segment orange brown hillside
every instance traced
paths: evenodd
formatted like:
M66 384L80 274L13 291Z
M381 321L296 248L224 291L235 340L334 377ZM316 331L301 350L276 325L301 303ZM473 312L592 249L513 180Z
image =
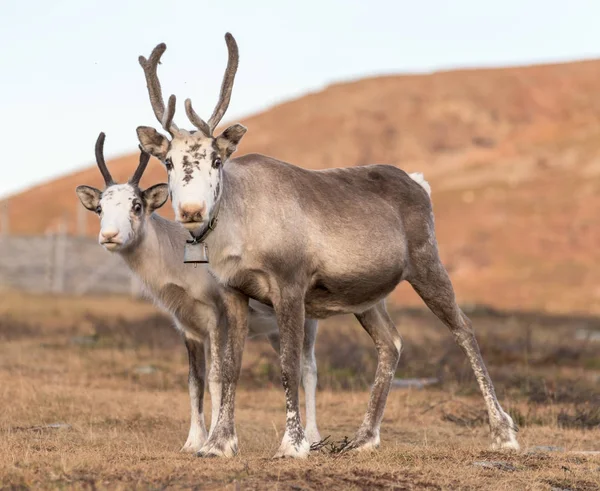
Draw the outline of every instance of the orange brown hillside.
M600 228L597 217L600 199L600 60L564 64L487 70L467 70L412 76L386 76L333 85L326 89L283 104L242 121L249 128L238 153L261 152L311 169L372 163L390 163L411 171L422 171L431 184L440 248L462 301L485 303L501 308L540 309L554 312L575 311L600 313ZM73 189L80 184L101 185L98 170L94 167L23 192L10 199L11 232L21 234L37 234L65 218L75 232L78 203ZM137 153L108 163L116 179L125 180L137 165ZM165 180L163 167L153 160L142 182L144 186ZM416 302L409 288L400 287L395 299ZM91 236L97 233L96 220L89 216L87 230Z

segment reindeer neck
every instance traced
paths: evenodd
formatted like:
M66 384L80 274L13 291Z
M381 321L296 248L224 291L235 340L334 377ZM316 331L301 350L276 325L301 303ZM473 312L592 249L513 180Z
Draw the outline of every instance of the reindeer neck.
M153 294L157 294L164 285L171 282L183 276L183 247L188 233L178 225L153 213L145 224L144 230L136 244L121 254L127 265L132 271L150 290Z

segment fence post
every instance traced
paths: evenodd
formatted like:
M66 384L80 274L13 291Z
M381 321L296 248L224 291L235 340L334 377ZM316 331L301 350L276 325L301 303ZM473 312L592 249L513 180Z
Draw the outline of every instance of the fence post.
M51 291L53 283L53 272L54 242L54 236L51 230L47 228L45 231L45 242L46 246L45 263L45 284L44 291Z

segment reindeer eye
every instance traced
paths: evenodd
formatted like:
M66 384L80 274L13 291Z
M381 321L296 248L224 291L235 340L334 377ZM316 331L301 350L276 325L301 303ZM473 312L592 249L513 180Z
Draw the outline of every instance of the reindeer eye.
M168 172L169 171L173 169L173 164L171 159L169 158L165 160L165 166Z
M133 205L133 211L137 214L141 213L142 209L141 203L137 202Z
M101 206L99 204L96 208L95 212L99 215L101 214L102 210Z
M218 168L219 167L221 166L222 162L221 158L217 157L216 157L213 165Z

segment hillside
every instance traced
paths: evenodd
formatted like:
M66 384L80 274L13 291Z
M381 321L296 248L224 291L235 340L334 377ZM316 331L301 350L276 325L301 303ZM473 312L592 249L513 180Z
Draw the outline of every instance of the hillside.
M410 76L387 76L334 85L327 89L278 106L242 121L249 129L238 154L259 152L312 169L373 163L391 163L409 171L422 171L432 186L437 230L442 255L456 286L461 302L486 303L500 308L537 309L553 312L600 312L600 229L595 218L600 202L600 60L564 64L488 70L469 70ZM76 230L78 202L73 189L80 184L100 185L101 179L95 166L13 196L10 200L11 233L36 234L53 228L65 216L72 232ZM137 163L137 153L108 163L116 180L125 180ZM141 184L147 185L165 180L163 167L153 160ZM416 302L414 295L403 285L396 294L397 300ZM97 234L97 220L92 215L87 216L87 233ZM178 121L185 125L181 110Z

